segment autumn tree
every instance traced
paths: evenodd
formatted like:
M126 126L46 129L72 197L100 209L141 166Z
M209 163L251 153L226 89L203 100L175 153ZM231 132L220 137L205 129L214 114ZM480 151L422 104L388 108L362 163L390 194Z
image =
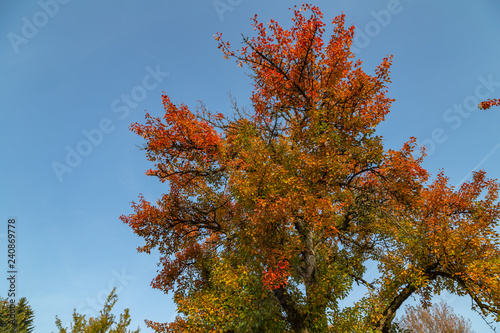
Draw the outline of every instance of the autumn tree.
M58 330L58 333L139 333L140 329L135 330L133 331L128 329L131 322L128 308L124 310L124 314L120 314L119 320L117 323L115 316L110 312L117 301L116 288L113 288L106 301L100 313L99 317L95 318L92 317L87 319L85 315L79 314L74 308L73 317L73 321L68 328L63 327L62 321L56 316L56 326Z
M448 306L442 299L442 301L429 307L421 304L417 306L410 306L406 307L405 314L398 322L400 328L405 329L411 332L422 333L433 333L437 332L450 333L474 333L471 327L470 321L459 315L455 314L450 306Z
M14 332L23 333L29 333L34 332L34 313L26 298L22 297L16 303L11 303L9 299L4 299L0 297L0 333L10 333Z
M472 180L457 188L450 186L443 172L433 180L421 165L423 157L414 159L415 139L411 138L398 150L385 149L376 129L388 113L393 100L386 95L392 57L385 57L372 74L366 73L350 49L355 27L346 27L344 14L334 18L332 35L325 42L323 16L317 7L306 5L293 8L292 28L285 29L272 19L266 27L254 17L255 38L244 37L242 48L234 52L218 33L215 37L225 58L234 58L239 66L248 68L254 83L250 110L240 107L232 99L233 117L212 112L202 103L194 113L185 104L174 104L168 95L163 95L164 116L156 117L146 114L145 124L132 124L130 129L145 139L145 155L155 166L145 173L166 184L168 191L153 204L142 196L132 204L134 212L120 218L146 241L138 250L148 253L155 249L160 253L159 271L151 286L167 293L172 292L180 314L173 323L146 322L159 332L390 332L397 311L410 296L421 296L424 302L442 290L470 296L477 312L496 315L500 314L499 255L497 225L500 212L497 202L498 183L485 177L485 172L475 172ZM366 290L366 295L352 306L342 307L340 301L360 289ZM366 277L366 266L374 261L380 275Z

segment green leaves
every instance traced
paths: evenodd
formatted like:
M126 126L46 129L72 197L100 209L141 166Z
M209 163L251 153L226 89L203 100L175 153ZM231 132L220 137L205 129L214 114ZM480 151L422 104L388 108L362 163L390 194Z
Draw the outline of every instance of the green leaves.
M56 315L56 326L60 333L139 333L141 329L133 330L128 330L128 326L130 325L131 321L129 313L129 309L125 309L123 314L120 314L119 322L116 322L115 316L110 312L117 301L117 296L114 288L108 297L98 318L89 318L87 319L85 315L79 314L74 309L73 316L73 321L68 328L63 327L61 320Z
M2 299L0 296L0 333L12 333L10 332L29 333L34 332L34 313L29 304L26 298L20 298L18 302L12 307L8 299Z

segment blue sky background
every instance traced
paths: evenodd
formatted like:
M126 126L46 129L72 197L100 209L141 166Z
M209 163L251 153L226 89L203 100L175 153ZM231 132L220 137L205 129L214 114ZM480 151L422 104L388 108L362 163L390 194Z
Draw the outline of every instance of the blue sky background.
M142 193L153 202L167 188L143 173L151 166L138 146L143 141L128 130L130 123L144 120L144 110L156 115L162 114L161 92L165 91L174 100L195 107L200 99L212 110L230 114L228 91L246 106L252 88L248 76L231 61L224 60L212 36L218 31L237 48L243 34L253 36L249 20L256 12L264 23L272 17L288 27L292 13L287 9L300 1L273 0L108 1L42 0L21 2L3 2L0 6L0 82L1 148L0 256L2 275L6 274L6 227L9 216L17 218L18 272L18 293L28 299L35 312L36 332L55 332L54 318L57 314L67 326L74 308L85 314L96 316L111 288L117 287L119 300L115 308L115 315L127 307L131 310L133 327L141 326L143 332L153 332L145 328L144 319L163 322L172 320L176 312L170 297L148 285L156 275L157 255L137 254L136 248L144 243L118 217L131 212L130 203ZM390 96L397 99L386 122L379 129L388 147L398 148L412 135L428 145L429 154L424 165L435 175L442 167L454 185L459 183L475 168L484 168L492 179L500 177L500 110L478 111L475 106L482 99L500 97L500 2L496 0L459 1L405 0L339 0L335 1L309 1L321 8L328 22L343 11L349 24L354 24L358 31L354 44L366 70L371 73L386 54L394 54ZM471 313L469 299L443 295L458 313L470 317L477 333L488 329L479 317ZM66 162L68 151L79 150L87 154L80 161L70 158L71 167ZM58 177L53 167L55 162L69 167ZM7 296L7 281L4 277L0 281L0 296ZM89 144L84 133L93 133L94 144ZM226 11L217 11L215 4L226 4ZM128 102L121 99L132 93L136 97ZM108 131L100 138L95 129ZM152 78L151 71L161 73Z

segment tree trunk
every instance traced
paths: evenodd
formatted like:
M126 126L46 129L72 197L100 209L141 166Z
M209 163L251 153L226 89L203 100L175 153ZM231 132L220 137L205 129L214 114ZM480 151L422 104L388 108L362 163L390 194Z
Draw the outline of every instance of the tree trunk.
M375 328L383 333L388 333L391 327L392 320L395 318L396 312L399 308L411 295L411 294L417 290L415 286L408 284L393 300L383 313L383 317L378 321Z

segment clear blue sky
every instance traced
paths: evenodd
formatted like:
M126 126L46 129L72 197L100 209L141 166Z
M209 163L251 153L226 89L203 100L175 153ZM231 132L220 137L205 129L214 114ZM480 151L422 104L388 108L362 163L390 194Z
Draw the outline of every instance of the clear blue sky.
M162 113L161 92L165 91L174 100L194 107L200 99L212 110L228 114L230 110L227 92L231 91L241 104L247 105L251 87L248 76L231 61L224 60L212 36L218 31L236 47L241 41L240 34L251 35L250 18L257 12L264 23L273 17L288 26L292 13L287 9L300 1L270 0L112 1L41 0L20 2L2 2L0 9L0 89L1 138L0 257L2 275L6 274L6 227L9 216L18 220L18 294L27 297L35 312L36 332L55 332L55 314L68 325L73 308L95 316L110 288L117 286L119 299L114 313L130 308L134 327L140 326L147 333L143 320L170 321L176 313L170 297L149 286L156 273L157 256L136 253L136 248L143 243L118 217L131 212L130 204L141 192L152 202L167 188L143 173L150 165L138 147L143 142L127 129L130 123L144 120L144 110L157 115ZM458 183L475 168L483 168L492 179L500 177L500 130L500 110L476 112L475 104L482 98L500 97L500 3L496 0L457 1L453 0L327 0L311 2L322 9L328 21L342 12L358 29L355 45L367 71L372 71L386 54L394 54L390 95L397 100L380 130L388 147L397 148L412 135L427 143L430 154L424 165L435 175L442 167L454 183ZM449 304L468 317L470 300L448 296ZM479 316L470 315L477 333L488 331ZM1 278L0 295L6 297L7 281ZM218 12L214 4L227 8Z

